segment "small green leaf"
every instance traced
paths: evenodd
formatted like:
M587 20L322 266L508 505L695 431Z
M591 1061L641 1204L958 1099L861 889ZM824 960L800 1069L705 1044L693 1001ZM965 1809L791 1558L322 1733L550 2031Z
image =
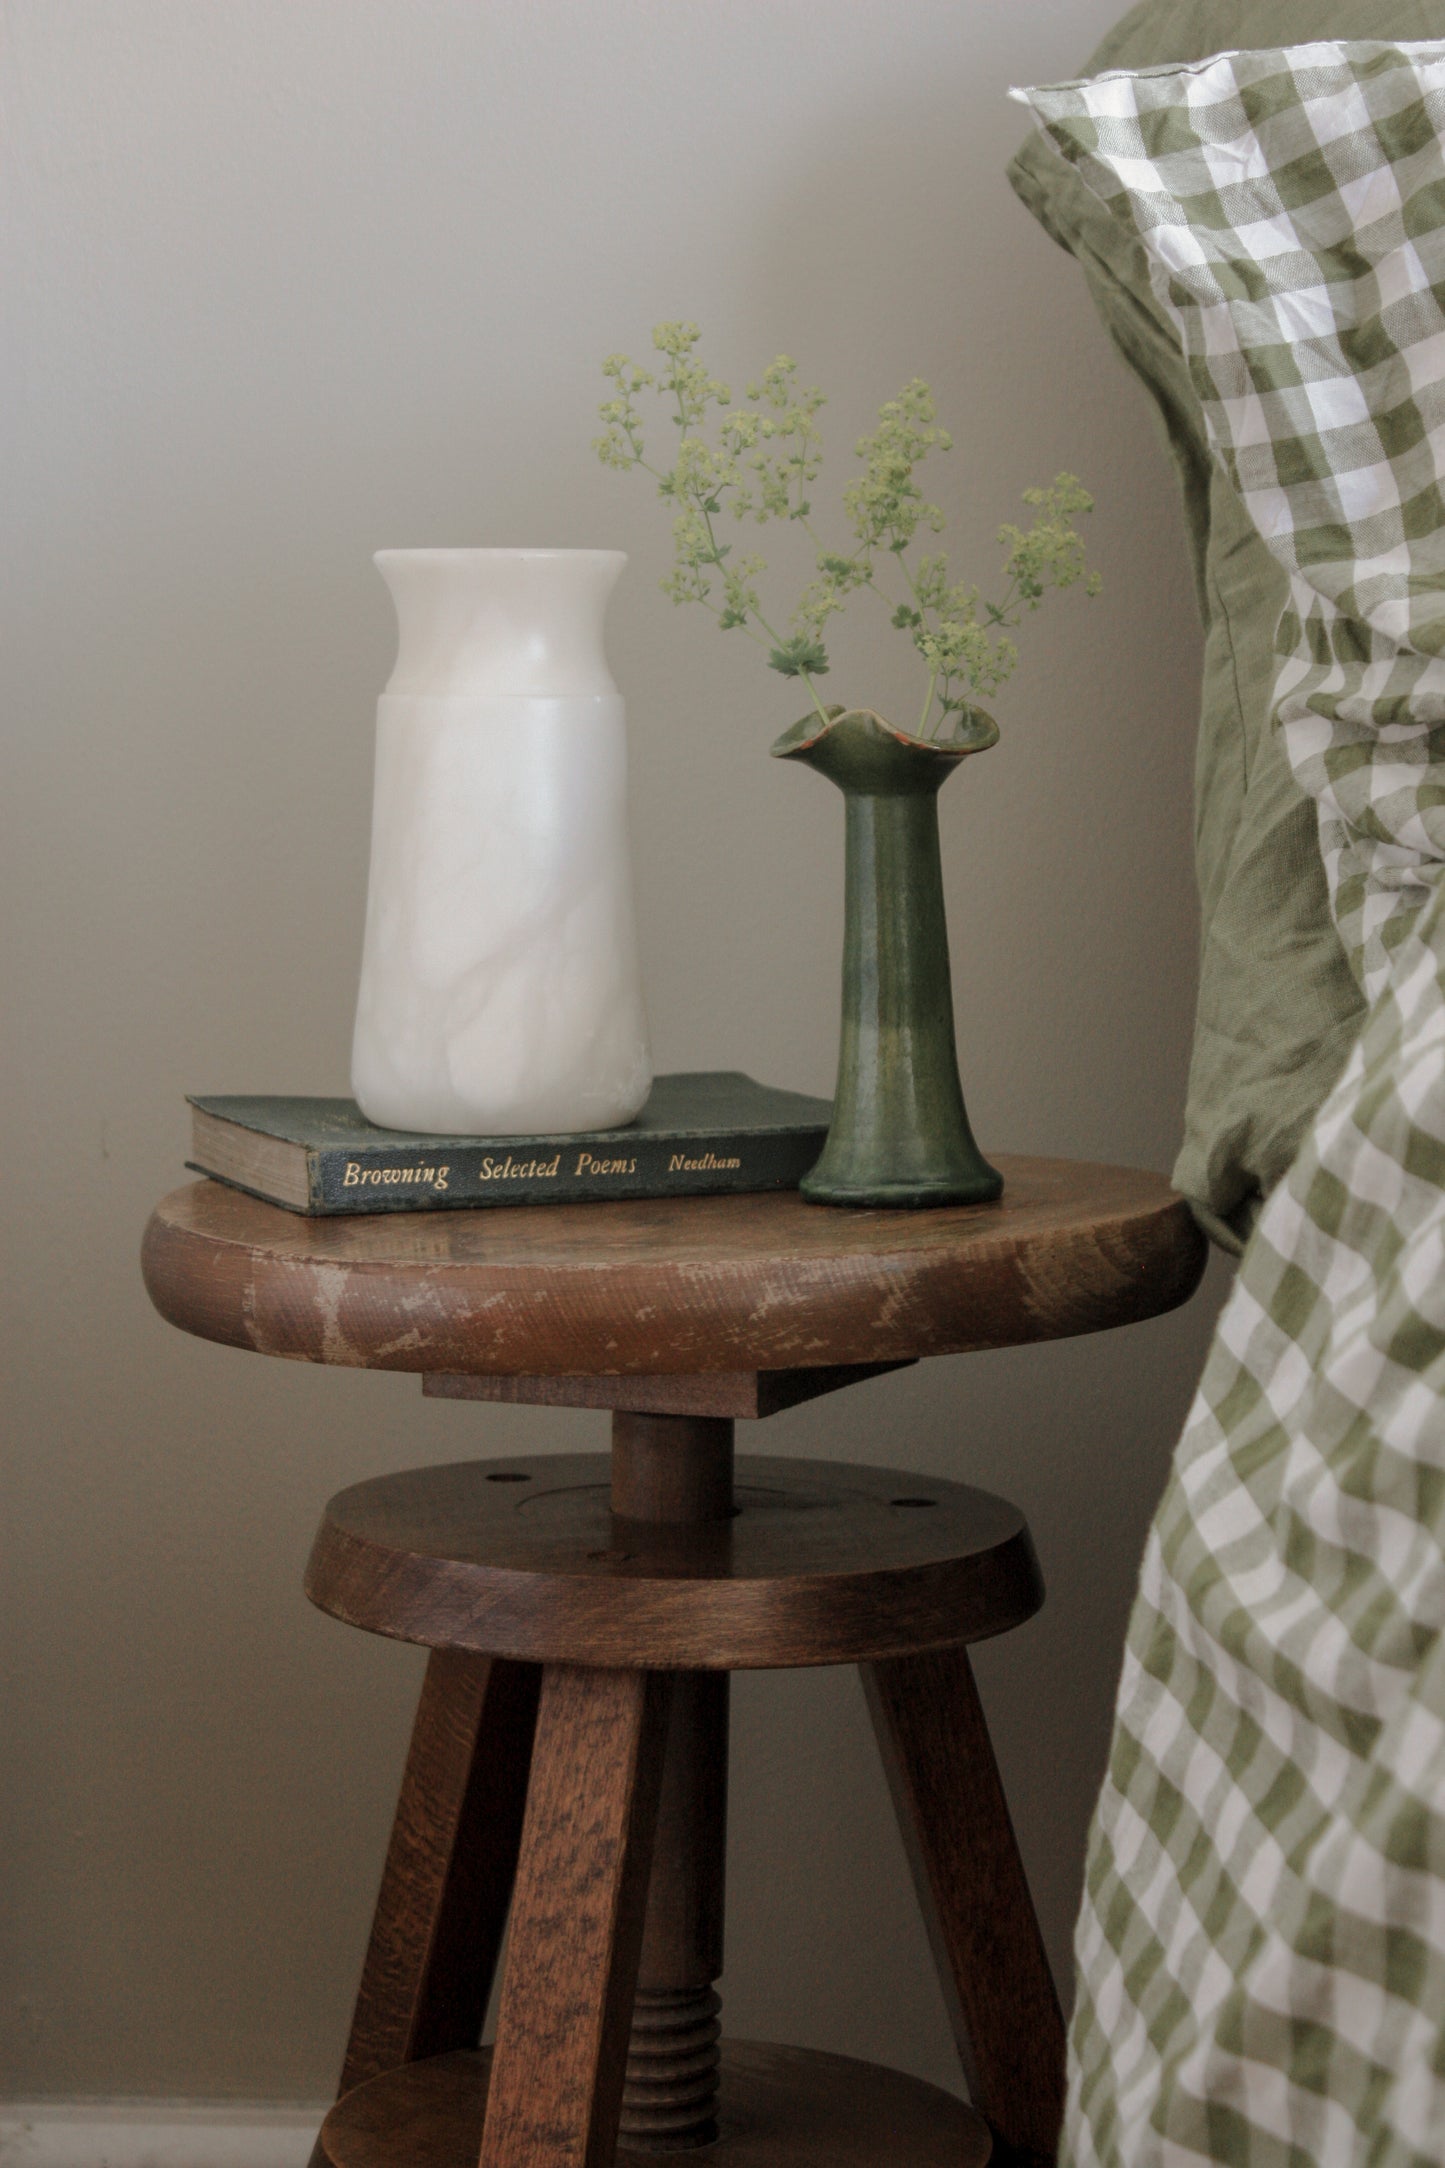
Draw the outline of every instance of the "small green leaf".
M820 641L799 635L770 651L768 660L770 667L786 676L820 675L827 674L829 665L826 650Z

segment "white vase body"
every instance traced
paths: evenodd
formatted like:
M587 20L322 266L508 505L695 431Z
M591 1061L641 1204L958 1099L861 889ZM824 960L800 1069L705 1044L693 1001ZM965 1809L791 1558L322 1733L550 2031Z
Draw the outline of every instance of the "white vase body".
M625 710L604 656L602 629L607 600L626 561L621 552L574 550L393 550L375 558L395 600L401 636L396 666L379 703L369 888L352 1064L352 1091L366 1118L384 1127L451 1134L512 1135L585 1131L629 1122L645 1102L652 1075L637 954L627 827Z

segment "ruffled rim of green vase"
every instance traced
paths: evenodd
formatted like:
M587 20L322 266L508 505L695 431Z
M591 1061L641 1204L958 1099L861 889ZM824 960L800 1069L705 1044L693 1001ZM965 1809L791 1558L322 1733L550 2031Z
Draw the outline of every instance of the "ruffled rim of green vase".
M999 741L997 723L981 709L969 708L956 714L949 734L923 737L897 727L872 709L835 706L826 709L826 722L813 710L781 734L770 749L773 757L786 758L804 755L845 724L863 725L869 734L918 752L936 754L950 762L987 749Z

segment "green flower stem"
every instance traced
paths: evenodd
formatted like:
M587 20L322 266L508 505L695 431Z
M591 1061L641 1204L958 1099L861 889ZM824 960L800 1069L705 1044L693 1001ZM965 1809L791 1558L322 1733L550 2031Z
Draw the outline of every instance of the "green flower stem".
M749 614L757 621L768 638L762 639L751 631L745 621L740 628L758 645L764 647L777 647L784 644L784 636L777 631L755 607ZM695 489L692 494L696 507L705 525L715 562L718 562L718 546L711 516L701 495ZM808 692L809 697L821 720L826 724L831 719L811 679L804 671L800 676ZM715 617L721 619L723 613L707 596L699 597Z
M769 649L779 644L781 637L756 610L754 615L768 637L764 639L752 632L746 622L738 626L753 643L764 649ZM827 709L822 702L810 677L806 672L799 672L800 679L807 689L810 698L822 721L827 724L831 719ZM706 597L701 597L702 605L720 620L723 612Z
M921 738L930 735L928 727L940 670L935 665L930 671L923 705L916 734ZM926 620L927 612L904 556L904 552L896 552L896 559L900 572L920 613ZM945 676L944 693L946 698L950 681Z
M936 734L937 724L931 734L927 728L940 672L936 667L929 674L925 699L916 732L919 739ZM920 595L902 551L892 552L913 602L925 619L928 613ZM876 597L891 616L896 606L876 580L870 558L868 574L862 585ZM810 520L798 514L805 531L816 546L820 556L826 553L824 541ZM951 680L945 678L943 690L946 697ZM996 620L1001 623L1006 622L1000 614ZM815 704L823 711L815 696Z
M695 486L690 493L704 524L715 564L720 564L721 560L717 539L705 498ZM749 633L757 645L778 647L785 644L785 638L767 620L758 609L753 608L750 613L768 637L766 641L758 639L757 635ZM812 681L806 673L799 673L814 707L825 724L830 719ZM720 619L723 614L707 598L703 597L706 606ZM687 433L679 396L678 426ZM745 622L741 629L749 631Z

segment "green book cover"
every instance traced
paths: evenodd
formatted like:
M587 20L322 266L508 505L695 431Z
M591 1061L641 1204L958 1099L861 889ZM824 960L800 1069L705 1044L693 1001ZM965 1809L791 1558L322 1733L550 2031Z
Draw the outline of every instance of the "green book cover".
M291 1209L315 1215L750 1191L795 1187L820 1154L831 1114L829 1101L761 1085L739 1072L687 1072L656 1077L643 1112L626 1127L585 1134L495 1138L445 1137L377 1128L350 1099L270 1096L189 1096L193 1117L192 1168Z

